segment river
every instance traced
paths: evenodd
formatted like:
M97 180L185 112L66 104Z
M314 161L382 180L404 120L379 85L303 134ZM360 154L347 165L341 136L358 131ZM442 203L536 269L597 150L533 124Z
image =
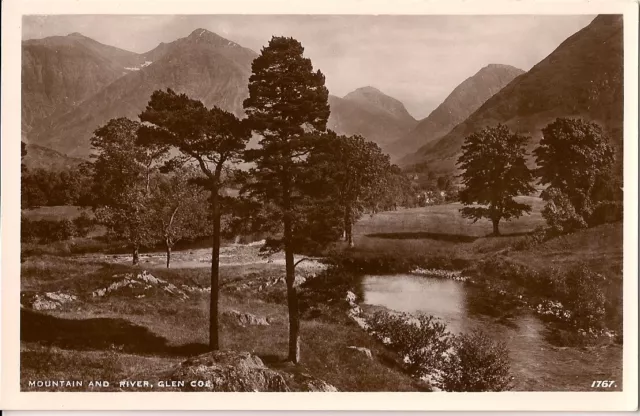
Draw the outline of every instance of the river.
M592 380L616 380L616 391L622 388L622 348L618 346L583 348L556 347L546 340L550 328L529 310L520 308L508 311L497 310L479 289L458 281L407 274L386 276L364 276L362 284L365 305L381 306L392 310L414 314L421 313L435 316L445 322L452 333L468 332L478 328L495 340L504 342L508 348L515 390L524 391L591 391Z

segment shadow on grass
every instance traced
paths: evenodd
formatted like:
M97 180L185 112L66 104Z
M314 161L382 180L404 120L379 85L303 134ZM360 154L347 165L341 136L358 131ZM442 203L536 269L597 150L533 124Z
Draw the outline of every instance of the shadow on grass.
M167 340L153 333L143 326L136 325L124 319L114 318L65 319L21 308L21 341L41 343L41 345L54 346L65 349L82 350L103 350L116 349L123 352L167 356L190 356L204 353L208 349L207 345L194 343L177 346L167 345Z
M399 232L397 233L379 233L367 234L364 236L372 238L393 239L403 240L401 239L428 239L440 241L459 243L470 243L482 237L454 234L435 233L423 232Z

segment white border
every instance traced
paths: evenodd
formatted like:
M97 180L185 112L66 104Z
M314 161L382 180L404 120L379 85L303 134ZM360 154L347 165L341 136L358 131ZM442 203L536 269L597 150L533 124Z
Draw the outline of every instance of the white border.
M6 410L117 410L201 410L205 409L228 410L491 410L587 410L596 411L637 409L638 391L637 338L638 324L637 239L638 185L637 155L638 105L638 4L632 0L584 1L430 1L408 0L340 0L306 1L282 0L228 0L224 1L166 0L111 1L105 0L4 0L2 4L2 146L1 263L2 372L0 382L0 408ZM624 14L625 67L624 118L625 220L624 239L624 305L623 392L483 393L177 393L173 392L71 393L40 393L19 391L19 302L20 246L19 242L20 200L19 179L20 96L21 16L27 14L468 14L596 14L601 13Z

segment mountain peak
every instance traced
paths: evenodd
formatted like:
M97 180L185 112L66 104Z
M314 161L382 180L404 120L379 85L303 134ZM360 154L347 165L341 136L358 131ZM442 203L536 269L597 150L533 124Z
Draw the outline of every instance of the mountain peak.
M78 32L75 32L68 34L67 37L71 37L88 38L82 34Z
M360 87L344 96L343 99L345 100L359 103L373 109L387 113L398 119L410 124L417 122L407 111L403 103L396 99L371 86L366 86L364 87Z
M191 42L198 43L205 43L212 44L218 46L232 46L230 47L239 46L236 43L222 37L215 33L203 28L198 28L191 32L191 33L186 39Z

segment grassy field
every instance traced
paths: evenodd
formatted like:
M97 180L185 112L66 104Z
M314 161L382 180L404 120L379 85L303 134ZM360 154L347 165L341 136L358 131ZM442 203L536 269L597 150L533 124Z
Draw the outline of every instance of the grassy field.
M132 268L126 254L56 252L56 246L35 252L23 258L21 277L23 295L48 292L62 292L77 295L77 301L53 311L35 311L26 307L21 310L21 373L23 389L28 389L28 379L83 379L100 378L114 381L126 378L160 380L186 357L206 350L208 319L208 293L190 293L187 300L175 299L159 291L140 298L130 295L95 298L91 293L116 281L122 273L146 271L177 286L208 287L210 256L208 249L193 249L174 252L172 269L166 270L162 253L142 255L140 267ZM222 348L254 352L269 366L284 372L307 372L345 391L403 391L430 390L403 373L389 353L348 318L341 309L325 308L317 315L304 314L302 324L302 363L297 369L285 364L288 325L287 321L285 287L282 282L266 287L285 274L281 257L269 263L257 255L257 246L230 245L223 248L221 259L221 307L223 311L235 310L268 318L270 326L240 327L232 322L222 321ZM550 240L526 250L517 250L513 247L544 222L540 214L542 204L539 198L526 198L535 207L532 214L501 224L502 237L488 237L492 227L488 221L471 222L460 217L457 204L401 210L363 217L355 227L355 253L403 257L420 256L459 259L472 264L493 255L536 269L566 268L585 263L621 283L612 289L611 297L621 296L622 224L609 224ZM56 214L73 215L74 209L31 212L32 218L50 218ZM373 359L354 353L348 346L367 347L373 352ZM560 387L550 381L549 387Z

